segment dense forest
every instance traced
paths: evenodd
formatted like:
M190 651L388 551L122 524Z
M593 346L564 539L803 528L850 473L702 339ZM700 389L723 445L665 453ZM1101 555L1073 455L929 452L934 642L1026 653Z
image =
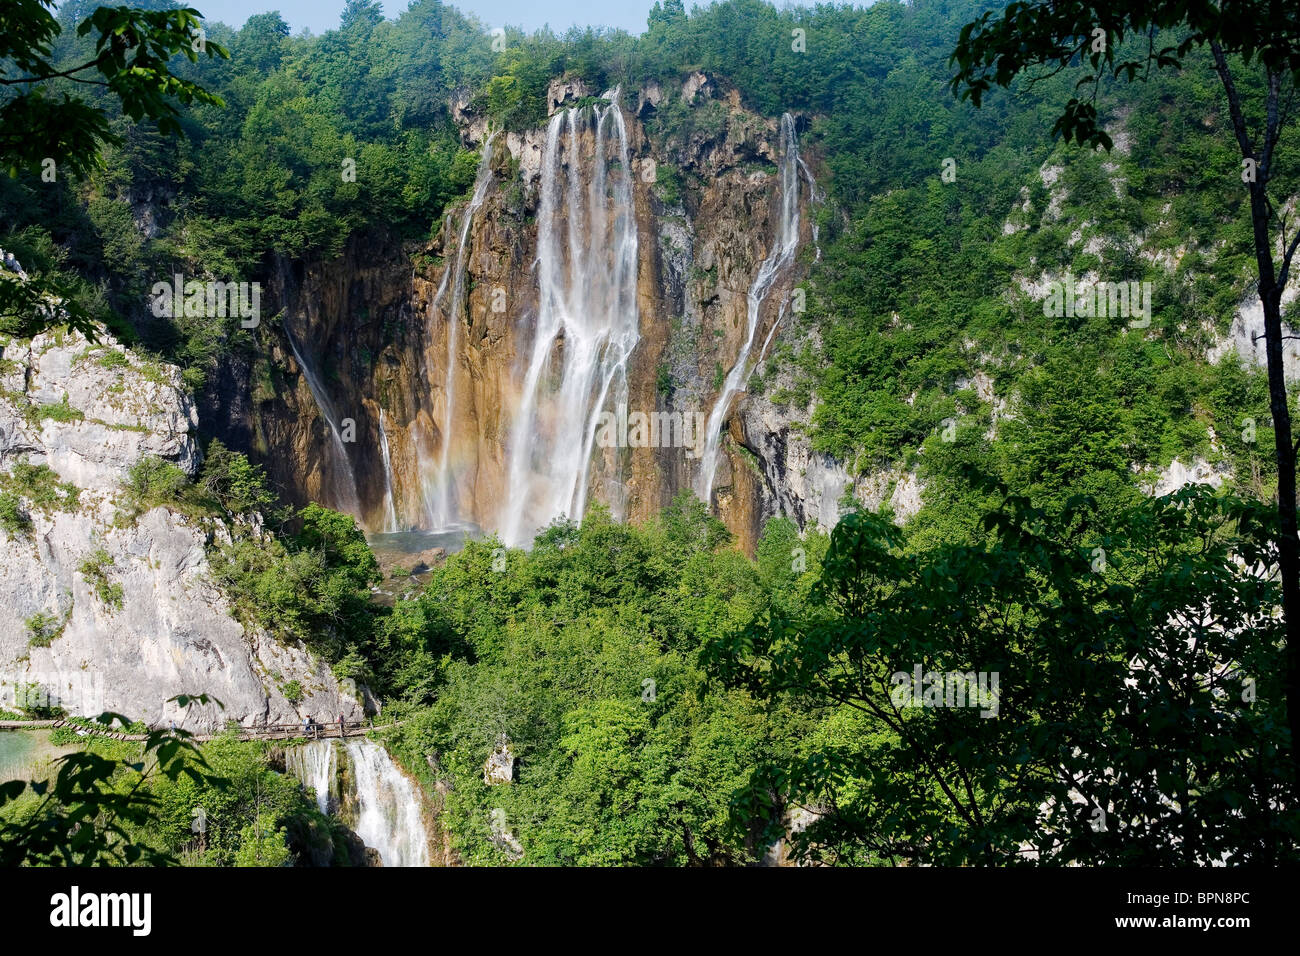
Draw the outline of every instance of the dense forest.
M161 459L141 460L124 483L124 520L162 506L212 526L211 570L242 622L312 651L383 703L386 749L437 803L437 826L458 861L494 865L752 865L782 839L800 861L847 865L1059 863L1192 865L1295 862L1300 853L1275 575L1239 571L1270 566L1276 475L1265 370L1223 345L1254 287L1249 203L1210 53L1198 50L1143 82L1102 87L1096 105L1115 146L1093 150L1052 139L1052 120L1078 77L1066 72L989 93L979 109L952 95L950 59L961 28L985 8L974 0L776 8L765 0L656 4L642 35L596 29L497 35L448 3L418 0L389 20L377 0L348 0L338 30L295 36L278 13L254 15L238 30L208 19L205 39L230 55L175 61L174 72L221 98L182 109L179 136L128 116L105 89L76 91L108 114L115 142L87 172L42 182L39 168L0 178L0 246L148 361L179 366L186 389L201 397L231 353L254 348L228 324L155 315L143 305L154 278L178 273L265 281L280 262L329 263L355 241L426 242L472 187L480 154L464 143L456 113L470 110L506 132L545 126L548 83L563 76L600 90L674 83L699 70L736 89L745 108L770 119L794 111L807 123L801 147L823 171L817 248L800 251L807 302L749 382L855 476L901 467L925 488L920 509L904 517L848 499L834 529L770 518L751 556L699 499L684 492L651 523L621 524L600 506L548 528L525 550L474 539L389 603L373 600L384 575L356 521L320 505L290 506L248 449L229 449L200 423L205 462L194 477ZM276 747L229 737L180 754L142 787L154 802L123 813L121 832L93 851L216 865L354 863L348 834L285 774ZM1115 315L1047 314L1034 288L1043 276L1098 274L1151 287L1149 325ZM975 708L890 708L890 692L915 661L923 671L1000 673L995 720ZM0 522L15 541L31 508L71 508L48 470L14 467L0 476ZM94 56L76 27L98 4L67 0L51 62L68 66ZM653 135L681 138L717 118L670 101L649 121ZM132 745L92 741L110 790L133 790ZM1286 116L1274 178L1297 182L1296 117ZM5 820L36 826L49 803L30 791L0 808ZM491 786L482 767L506 740L519 769L510 786ZM1215 485L1157 485L1175 462L1204 462ZM10 851L38 863L64 858L51 837ZM142 229L136 210L164 197L165 216ZM202 796L208 830L196 838L189 808ZM1264 82L1241 70L1242 96L1258 101Z

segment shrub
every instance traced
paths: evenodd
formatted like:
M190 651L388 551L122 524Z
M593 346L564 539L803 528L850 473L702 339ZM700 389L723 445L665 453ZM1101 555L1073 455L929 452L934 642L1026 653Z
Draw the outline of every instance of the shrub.
M312 504L298 512L303 529L295 536L267 541L237 540L211 554L213 579L224 588L231 600L233 612L246 624L256 624L276 634L303 642L331 662L339 659L369 635L373 619L369 588L380 579L377 563L353 517L337 513Z
M60 616L39 612L25 620L25 625L29 634L29 647L48 647L56 639L61 636L65 625L65 619Z
M113 560L106 550L99 548L83 562L79 570L100 601L114 610L120 610L123 605L124 591L121 584L108 580L107 571L113 567Z
M11 491L0 492L0 525L12 538L25 533L31 528L31 519L22 508L20 498Z
M66 392L58 403L41 405L36 411L36 416L38 420L52 419L59 422L84 421L84 413L69 404Z
M198 484L203 492L212 498L230 515L261 510L275 503L275 495L268 487L262 466L251 464L244 455L230 450L219 440L213 439L209 444Z
M130 468L124 487L133 509L138 513L160 506L180 506L188 503L191 484L188 477L182 469L155 456L146 456Z
M0 475L0 491L13 498L14 504L8 509L12 515L21 513L20 499L26 499L31 505L43 511L56 510L73 510L78 503L79 489L73 484L61 481L58 474L46 465L35 465L19 461L8 475ZM23 528L30 526L30 519L22 515Z
M97 364L102 367L108 369L115 369L127 367L129 363L125 353L114 349L110 349L96 359Z

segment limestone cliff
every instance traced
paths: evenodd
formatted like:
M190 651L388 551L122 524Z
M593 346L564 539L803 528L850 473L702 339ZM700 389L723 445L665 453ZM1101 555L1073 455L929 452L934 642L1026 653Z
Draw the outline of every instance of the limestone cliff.
M360 715L360 705L341 690L326 665L301 648L283 646L258 632L247 632L232 616L225 595L208 580L207 545L229 533L219 521L202 522L160 506L133 518L122 506L121 486L130 468L146 456L160 457L193 476L201 461L194 435L199 419L174 367L144 361L106 335L94 345L80 337L45 334L27 342L6 342L0 360L0 488L6 499L6 521L0 537L0 694L10 706L16 698L48 702L73 714L94 715L108 709L152 724L211 729L233 719L245 725L298 722L300 713ZM180 694L208 694L222 703L182 714L167 699ZM299 705L289 702L280 688L296 680L304 693Z

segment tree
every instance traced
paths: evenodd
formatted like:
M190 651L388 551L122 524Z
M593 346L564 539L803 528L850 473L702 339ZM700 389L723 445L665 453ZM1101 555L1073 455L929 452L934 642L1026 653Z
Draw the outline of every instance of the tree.
M100 7L80 22L76 34L96 37L93 58L67 66L55 62L52 49L63 28L52 12L55 0L8 0L0 12L0 87L13 91L0 108L0 159L14 177L20 168L44 172L59 168L83 177L98 163L101 147L121 141L110 129L108 112L77 95L51 95L62 82L107 89L132 121L152 120L165 135L181 132L180 113L174 102L224 105L220 97L170 71L169 61L178 53L195 63L201 55L227 57L225 48L205 38L197 9L140 10L123 7ZM0 268L0 321L6 330L27 337L57 322L64 321L94 340L92 317L73 302L65 286L42 279L21 277Z
M1271 198L1281 130L1295 93L1296 76L1300 71L1300 7L1282 0L1149 0L1037 0L1009 4L999 17L990 11L964 26L950 61L958 69L951 81L952 92L980 107L984 94L994 86L1009 87L1020 75L1049 67L1049 76L1083 64L1089 72L1075 85L1088 91L1067 101L1052 130L1069 142L1111 148L1111 138L1099 125L1096 98L1105 74L1130 82L1155 68L1179 68L1190 51L1208 48L1225 95L1249 195L1259 294L1263 306L1267 372L1278 474L1276 564L1281 578L1287 649L1286 670L1288 722L1293 740L1300 740L1300 540L1297 536L1296 455L1284 373L1281 299L1300 240L1300 226L1289 236L1286 209ZM1263 72L1264 92L1258 104L1239 87L1230 58ZM1300 789L1300 751L1292 747L1296 786ZM1171 31L1177 45L1166 45L1161 31Z
M1018 862L1167 865L1290 861L1300 858L1300 833L1286 770L1287 732L1281 727L1280 626L1272 615L1278 583L1254 571L1271 551L1267 507L1193 487L1139 505L1124 516L1117 534L1087 543L1071 534L1071 515L1053 516L1013 497L986 519L989 541L908 554L898 529L874 514L848 514L834 530L815 599L799 614L778 613L706 648L706 659L719 676L779 705L790 697L823 709L823 728L793 760L763 764L737 802L739 826L759 816L779 823L771 795L803 805L821 817L795 840L800 853L831 861L989 864Z
M163 729L148 732L139 761L120 761L86 750L65 755L58 760L59 769L53 781L11 781L0 785L0 810L7 811L0 832L0 865L82 866L112 864L168 865L176 862L170 855L134 841L133 833L156 822L158 802L149 785L159 778L175 784L184 777L197 786L224 786L227 781L212 774L188 731ZM170 699L183 709L194 703L221 703L204 695L181 695ZM120 714L102 713L95 721L107 730L116 722L126 729L131 722ZM25 797L34 802L28 806L20 801Z

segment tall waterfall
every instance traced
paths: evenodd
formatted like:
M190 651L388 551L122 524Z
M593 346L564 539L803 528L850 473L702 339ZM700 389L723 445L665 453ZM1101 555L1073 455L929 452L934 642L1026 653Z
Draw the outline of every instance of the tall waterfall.
M381 454L385 478L385 525L384 530L388 532L395 532L399 530L394 497L393 472L391 455L386 426L386 417L382 407L380 407L378 417Z
M539 298L535 335L508 446L508 483L498 522L498 530L507 545L526 545L537 531L559 516L581 518L585 509L597 421L601 410L627 398L627 359L638 342L637 273L637 239L627 133L617 91L605 94L607 105L556 112L548 126L540 189L537 269ZM591 174L584 178L583 145L590 136Z
M347 510L360 519L361 511L353 469L342 437L339 418L325 388L314 367L305 360L286 324L284 332L292 353L308 385L316 405L327 423L332 437L332 445L337 456L338 469L346 479L339 488L337 481L333 489L336 499L335 503L341 510Z
M338 790L337 781L337 764L333 743L328 740L317 740L304 745L287 749L285 756L286 768L300 781L314 790L317 805L322 813L327 814L331 811L331 795L336 799L333 807L337 807Z
M744 388L752 370L750 356L760 324L761 307L772 286L793 261L798 244L800 228L799 197L799 174L801 166L793 117L788 112L781 117L780 198L780 220L772 248L760 267L748 292L746 337L735 362L727 376L708 418L705 445L696 489L699 496L706 504L710 502L717 468L721 439L721 430L736 395ZM785 314L783 305L776 324Z
M456 470L459 464L455 443L455 410L457 394L456 382L459 358L459 334L466 298L466 263L469 233L475 213L481 208L492 180L491 164L492 146L496 133L488 134L483 146L472 196L462 215L454 264L448 266L434 300L435 309L444 297L450 279L451 297L446 316L446 363L444 371L444 400L439 453L432 481L432 501L426 496L430 522L435 529L447 529L462 524L456 486Z
M353 738L345 743L352 764L359 806L359 817L354 830L366 845L377 850L385 867L429 866L428 837L423 820L420 800L412 782L398 770L383 747L365 739Z

